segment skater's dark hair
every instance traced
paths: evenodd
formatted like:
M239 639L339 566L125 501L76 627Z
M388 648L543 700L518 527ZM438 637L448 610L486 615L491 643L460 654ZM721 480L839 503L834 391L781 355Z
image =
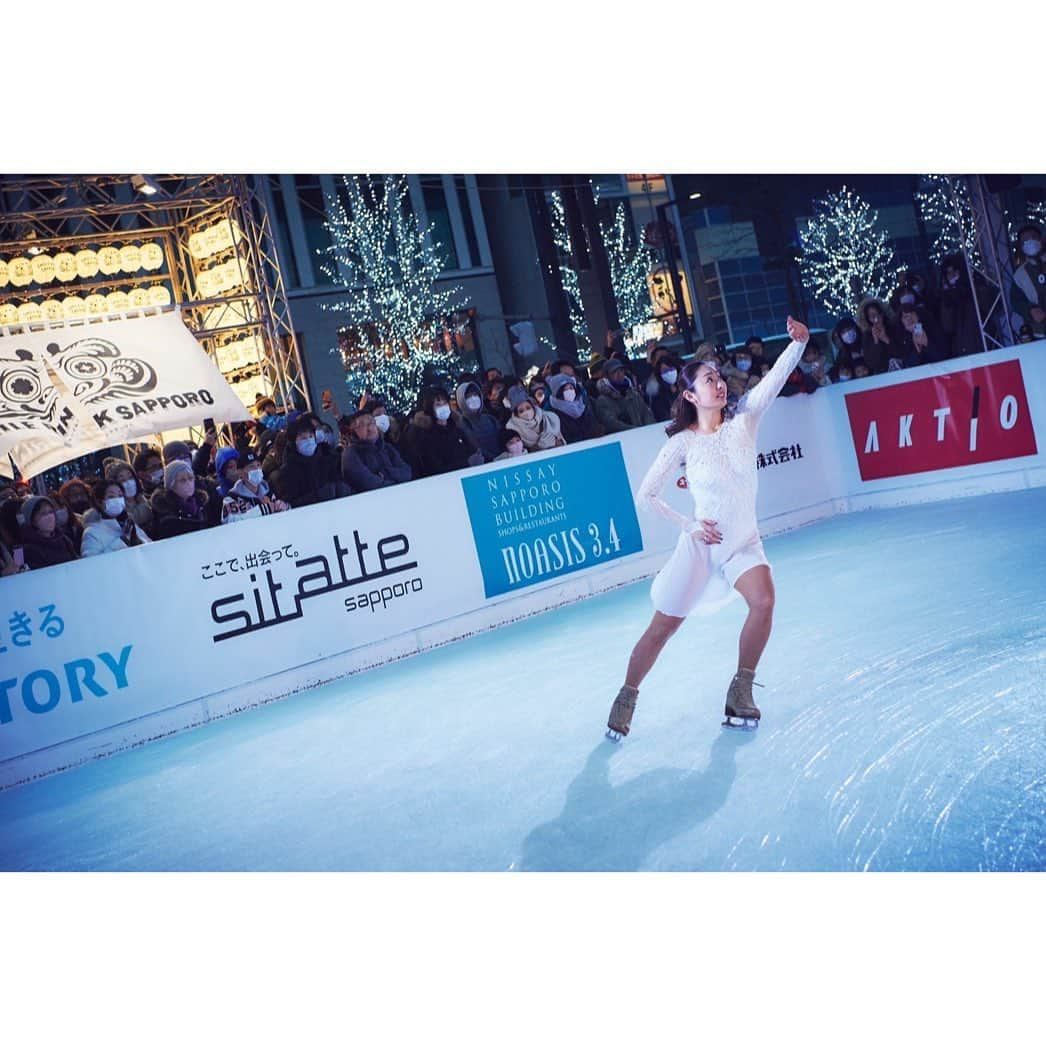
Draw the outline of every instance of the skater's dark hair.
M713 358L708 360L692 360L683 367L678 383L681 390L675 400L671 409L671 421L666 430L667 436L671 437L695 424L698 418L697 407L683 396L684 391L693 391L700 368L706 367L719 373L719 368ZM728 421L734 414L731 407L725 405L722 409L722 422Z

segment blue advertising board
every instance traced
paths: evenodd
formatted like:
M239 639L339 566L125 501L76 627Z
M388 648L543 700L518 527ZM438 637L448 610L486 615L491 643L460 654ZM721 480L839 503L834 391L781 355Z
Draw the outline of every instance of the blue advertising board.
M515 591L643 550L642 538L620 444L616 442L555 456L531 455L503 469L465 477L461 479L487 598Z

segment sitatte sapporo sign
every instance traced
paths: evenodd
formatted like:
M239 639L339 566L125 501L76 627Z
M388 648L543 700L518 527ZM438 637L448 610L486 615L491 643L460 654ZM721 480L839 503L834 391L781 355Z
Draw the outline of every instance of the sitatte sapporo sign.
M642 538L620 444L616 442L567 454L526 456L518 464L461 479L487 599L511 592L644 550Z

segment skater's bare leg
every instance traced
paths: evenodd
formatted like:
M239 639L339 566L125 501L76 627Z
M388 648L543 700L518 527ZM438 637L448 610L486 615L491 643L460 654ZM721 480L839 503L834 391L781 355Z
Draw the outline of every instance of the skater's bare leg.
M771 633L775 595L771 572L768 566L760 565L748 570L739 577L734 586L746 601L749 610L747 618L740 634L738 668L748 669L754 673Z
M682 624L685 618L666 615L655 611L653 618L642 636L636 644L629 659L625 682L626 686L638 689L641 682L653 666L666 643Z

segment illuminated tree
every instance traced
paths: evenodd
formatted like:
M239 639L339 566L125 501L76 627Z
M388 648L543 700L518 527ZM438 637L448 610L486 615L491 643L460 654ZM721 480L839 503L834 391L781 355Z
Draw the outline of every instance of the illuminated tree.
M947 255L961 253L964 249L976 267L980 264L975 223L971 203L965 182L960 178L951 179L942 175L922 175L915 197L923 222L935 236L930 251L931 260L937 265ZM955 196L951 190L953 183L955 188Z
M348 283L352 290L345 299L322 307L346 313L348 321L333 352L339 353L346 370L346 382L354 401L368 389L385 398L393 410L410 411L425 380L434 372L445 370L451 361L444 325L447 315L466 304L461 288L439 282L447 266L431 225L422 227L409 205L407 178L401 175L374 177L355 175L343 178L349 205L347 209L340 198L327 199L327 227L333 244L320 252L322 270L336 283Z
M898 274L898 267L885 232L877 228L878 216L867 202L844 186L840 192L828 193L825 199L814 202L814 215L800 232L800 271L805 285L829 313L834 315L853 314L862 298L868 296L885 297L893 286Z

